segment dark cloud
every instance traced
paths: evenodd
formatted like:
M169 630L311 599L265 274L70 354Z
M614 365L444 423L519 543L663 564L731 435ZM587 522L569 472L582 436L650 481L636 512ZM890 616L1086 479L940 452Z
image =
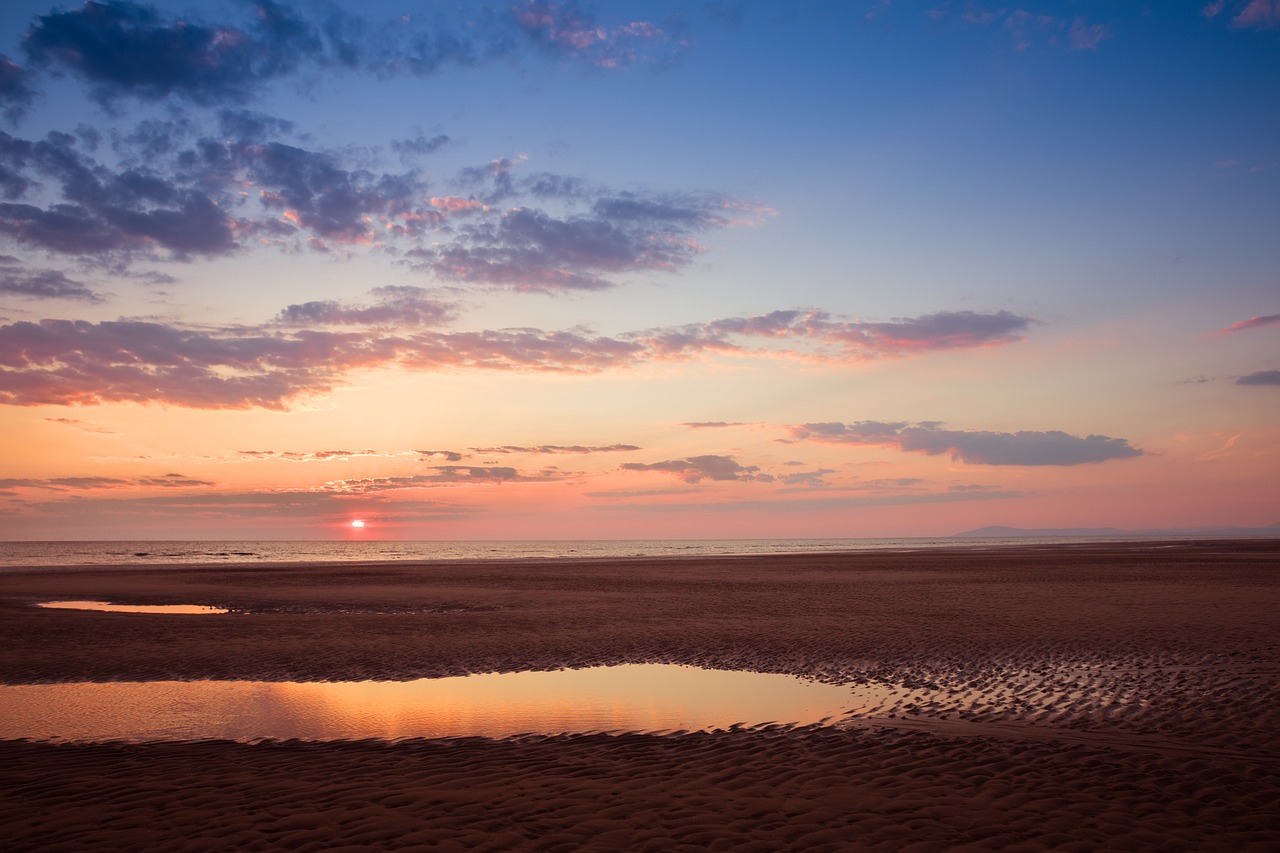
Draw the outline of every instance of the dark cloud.
M527 291L588 290L608 288L617 284L605 276L624 272L676 269L687 265L700 250L694 242L678 239L674 232L597 217L581 216L558 218L540 210L519 207L503 211L499 220L470 226L454 245L420 255L422 267L440 277L458 281L499 285Z
M640 447L627 444L616 444L605 446L594 446L572 445L567 446L553 445L524 446L476 447L470 449L473 453L485 455L533 454L542 455L585 454L639 451Z
M1263 386L1276 386L1280 385L1280 370L1264 370L1241 376L1235 382L1240 385Z
M55 11L36 18L22 44L33 66L69 73L86 82L99 100L111 101L124 96L155 100L172 96L203 104L246 100L264 82L293 72L305 60L319 58L324 47L319 32L285 5L266 0L249 3L253 21L246 27L204 22L190 15L178 19L151 6L119 0L88 2L74 11Z
M855 361L888 356L906 356L924 352L1006 345L1022 340L1022 334L1034 323L1032 319L1003 311L991 313L963 312L945 312L884 322L834 320L825 312L788 310L750 317L722 319L703 324L655 330L637 335L660 352L684 353L702 351L741 352L743 347L734 341L735 337L781 340L825 344L835 347L834 352L808 351L794 353L814 358Z
M37 92L31 73L4 54L0 52L0 111L12 122L17 122L26 112L35 100Z
M413 451L420 456L422 461L438 458L451 462L459 462L464 458L464 454L455 451L445 450L417 450Z
M722 455L700 455L683 459L669 460L652 463L624 463L619 467L624 470L637 471L656 471L675 475L680 479L690 483L696 483L706 479L718 481L740 480L766 482L773 482L774 476L767 474L761 474L758 466L743 466L731 457Z
M235 139L247 143L261 143L280 136L292 133L294 128L293 122L246 109L227 109L220 112L218 116L219 131L223 137Z
M0 203L0 232L15 240L50 251L74 254L105 254L124 251L168 250L174 256L226 253L235 246L230 219L211 197L195 187L178 184L146 168L109 171L78 149L76 137L53 131L45 139L34 142L0 133L0 188L8 199L20 199L45 179L59 184L62 200L46 207L17 203Z
M544 174L518 181L513 173L520 160L499 159L483 167L464 170L459 180L473 195L456 206L441 206L442 213L488 214L460 229L451 241L437 248L420 248L409 253L420 269L449 280L503 286L525 291L595 290L615 286L619 275L637 272L674 271L689 265L703 250L696 240L709 230L756 223L771 211L736 198L714 194L650 195L591 188L574 178ZM568 212L555 215L536 207L502 204L520 196L557 200L568 206Z
M381 76L434 74L446 65L473 66L513 57L528 47L595 67L621 68L643 61L667 63L689 43L653 23L640 20L605 26L572 6L535 0L497 11L484 8L468 12L404 15L378 25L335 4L303 10L276 0L252 0L242 21L209 21L190 13L178 16L149 5L122 0L93 0L72 11L56 10L36 18L21 44L32 67L79 78L97 100L107 105L127 97L149 100L178 99L199 105L240 104L255 96L266 84L304 70L358 69ZM16 116L26 109L35 94L28 71L0 56L0 102Z
M443 215L422 201L426 187L416 173L379 173L345 167L339 155L275 142L204 138L187 147L190 128L152 121L117 139L119 146L137 153L135 166L107 167L79 147L74 136L55 132L36 142L0 133L0 192L12 202L30 199L39 203L0 204L0 232L19 242L54 252L104 256L165 251L174 259L234 252L246 235L292 245L290 238L313 239L321 249L333 244L369 244L403 235L416 240L427 226L443 221ZM280 130L280 123L268 117L242 112L222 114L222 122L249 134L248 139ZM257 187L256 198L242 193L246 185ZM51 198L48 184L57 186L58 196Z
M325 483L324 490L347 494L363 494L469 483L486 484L545 482L564 479L569 475L549 468L529 475L511 467L487 466L482 467L450 465L431 467L435 473L428 474L335 480Z
M382 286L369 291L377 301L373 306L353 306L329 300L315 301L287 306L276 318L275 323L282 326L303 327L326 325L354 325L378 327L410 327L439 325L452 321L456 316L456 304L436 299L427 289L410 286Z
M450 137L444 134L439 134L429 137L419 130L412 139L404 140L392 140L389 145L399 156L402 162L407 162L417 157L435 152L450 142Z
M213 487L216 483L192 478L179 474L171 473L157 476L132 478L101 477L95 476L50 478L44 479L12 478L0 479L0 488L36 488L59 491L104 490L115 489Z
M827 469L823 468L810 471L801 471L785 474L779 478L779 482L787 486L798 486L818 488L828 485L825 476L837 472L833 469Z
M104 299L82 283L71 279L62 271L47 269L27 269L15 263L16 259L9 256L0 256L0 294L43 299L58 299L98 303Z
M836 423L815 423L792 427L791 432L795 438L833 444L894 447L905 452L917 452L929 455L951 454L952 459L970 464L1036 466L1067 466L1142 456L1143 451L1130 445L1127 440L1099 435L1073 436L1061 431L1021 431L1014 433L950 430L933 423L915 424L866 421L848 424Z

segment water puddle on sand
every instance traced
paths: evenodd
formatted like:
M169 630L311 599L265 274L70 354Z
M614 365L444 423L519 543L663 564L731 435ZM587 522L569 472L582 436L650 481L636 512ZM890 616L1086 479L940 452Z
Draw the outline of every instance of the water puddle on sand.
M200 615L230 613L227 609L203 605L180 604L176 605L136 605L118 604L102 601L76 600L74 601L53 601L38 603L38 607L52 609L90 610L94 611L151 614Z
M248 741L271 739L335 740L339 739L478 736L498 738L517 734L610 731L649 732L713 729L774 723L808 725L842 717L883 701L888 688L831 685L786 675L705 669L665 664L640 664L558 671L506 673L408 681L310 682L197 681L187 682L119 682L0 686L0 739L95 741L152 741L209 739Z

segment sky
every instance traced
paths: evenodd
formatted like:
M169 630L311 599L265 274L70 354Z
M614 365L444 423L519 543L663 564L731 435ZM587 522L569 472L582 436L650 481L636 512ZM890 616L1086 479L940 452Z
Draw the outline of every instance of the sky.
M456 2L261 0L64 5L8 0L0 15L0 539L610 539L942 536L982 526L1154 528L1273 525L1280 513L1280 0L1196 2L734 2Z

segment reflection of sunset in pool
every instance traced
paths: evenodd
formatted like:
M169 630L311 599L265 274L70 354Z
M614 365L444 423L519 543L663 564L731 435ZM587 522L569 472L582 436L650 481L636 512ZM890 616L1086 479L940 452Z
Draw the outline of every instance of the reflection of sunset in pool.
M166 615L200 615L225 614L229 612L227 609L204 605L181 604L169 605L137 605L117 604L105 601L81 600L69 600L67 601L53 601L38 603L38 607L52 609L90 610L94 611Z
M471 736L502 737L522 733L696 730L771 723L811 724L843 714L865 697L866 689L817 683L785 675L701 669L671 665L648 664L559 671L492 674L401 682L266 682L230 681L81 683L0 687L0 738L148 741L220 738L246 741L266 738L337 739Z

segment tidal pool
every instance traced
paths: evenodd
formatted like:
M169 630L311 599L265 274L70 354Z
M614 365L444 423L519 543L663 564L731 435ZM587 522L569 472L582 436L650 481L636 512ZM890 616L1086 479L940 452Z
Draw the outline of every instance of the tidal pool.
M488 674L408 681L304 682L221 681L68 683L0 687L0 739L138 742L207 739L246 741L294 738L319 741L339 739L479 736L497 738L518 734L608 731L650 732L702 730L773 723L807 725L845 716L882 701L890 688L837 686L785 675L705 669L667 664L642 664L555 671Z
M73 600L69 601L50 601L37 604L40 608L57 609L90 610L107 612L191 615L226 614L229 610L212 606L187 604L165 605L136 605L118 604L104 601Z

